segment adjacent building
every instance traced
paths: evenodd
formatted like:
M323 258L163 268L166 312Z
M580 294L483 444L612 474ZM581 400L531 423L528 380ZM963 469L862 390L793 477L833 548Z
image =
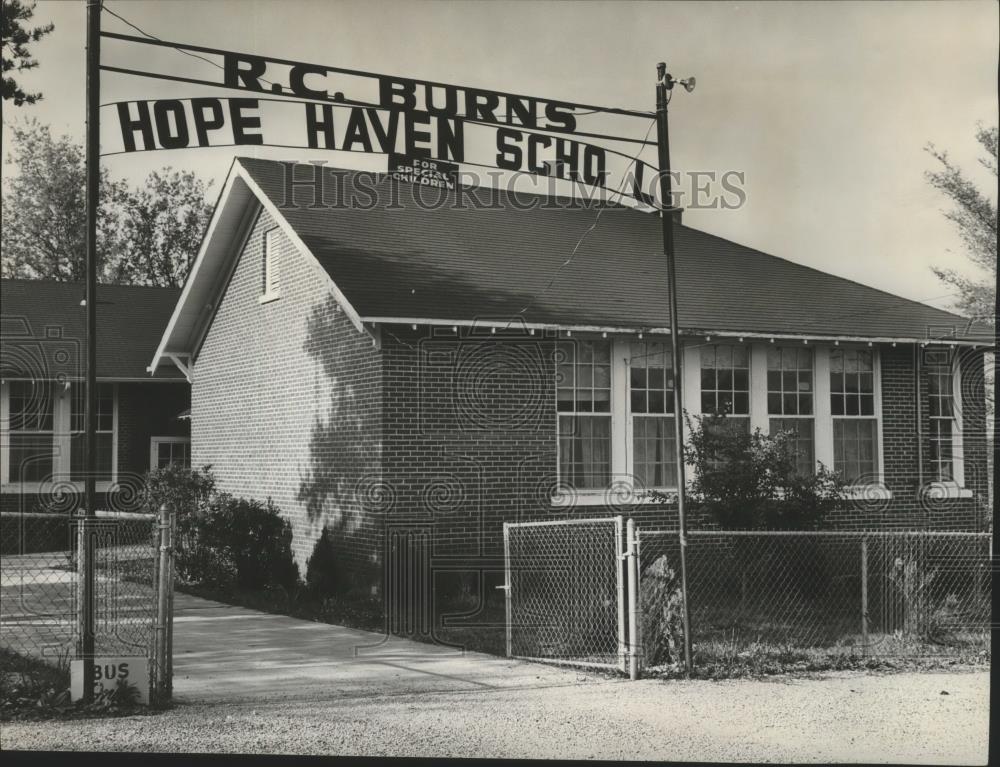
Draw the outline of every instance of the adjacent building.
M86 334L85 287L83 283L6 279L0 281L2 320L0 331L0 500L2 512L73 511L83 503L85 471L84 446ZM146 368L180 294L178 289L104 285L98 287L98 328L97 487L101 509L133 509L146 471L170 463L189 463L190 429L186 413L190 406L190 388L181 371L166 366L151 377Z

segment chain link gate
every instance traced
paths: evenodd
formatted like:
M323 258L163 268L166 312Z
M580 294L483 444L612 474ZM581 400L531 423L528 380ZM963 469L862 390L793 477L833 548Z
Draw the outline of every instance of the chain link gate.
M610 518L504 524L507 656L573 665L617 669L623 672L627 670L625 581L623 575L623 535L622 516Z
M0 647L13 654L68 668L73 657L79 657L83 624L82 589L85 561L81 554L87 537L92 538L94 557L94 654L101 657L143 657L148 659L149 700L162 703L170 699L172 668L173 556L174 515L164 511L157 515L117 512L99 512L95 520L60 512L3 513L2 556L0 567Z

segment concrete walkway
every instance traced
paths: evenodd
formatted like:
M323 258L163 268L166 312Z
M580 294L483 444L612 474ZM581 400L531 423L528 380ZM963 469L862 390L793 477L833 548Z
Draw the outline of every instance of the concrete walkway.
M313 700L375 697L421 693L436 693L609 683L604 677L541 664L515 661L338 626L259 612L178 593L175 598L174 639L174 696L178 702L212 701L228 703L251 700Z

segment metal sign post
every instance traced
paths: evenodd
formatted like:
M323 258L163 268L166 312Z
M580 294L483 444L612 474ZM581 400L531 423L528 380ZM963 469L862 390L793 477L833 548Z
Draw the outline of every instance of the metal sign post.
M85 515L80 554L83 559L82 599L79 608L83 612L81 644L80 648L84 665L83 697L86 702L93 700L93 685L89 683L93 676L95 640L95 545L92 524L96 517L96 417L97 395L96 369L97 248L96 238L99 185L99 157L100 143L99 112L100 98L99 81L101 0L87 0L86 89L86 322L87 328L85 430Z
M691 662L686 557L685 488L685 468L683 450L683 427L682 382L677 303L677 292L673 230L673 217L667 106L669 101L668 93L676 83L666 71L666 63L659 63L657 69L656 102L658 159L661 194L661 213L663 244L667 272L672 364L674 375L673 387L674 397L674 419L676 451L679 539L685 667L689 675L691 670ZM688 91L693 90L694 82L692 78L681 83Z

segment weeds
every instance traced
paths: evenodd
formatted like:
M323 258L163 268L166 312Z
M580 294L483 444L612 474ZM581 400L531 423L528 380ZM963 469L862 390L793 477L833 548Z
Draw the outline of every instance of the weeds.
M98 691L90 703L72 702L70 694L69 656L61 655L53 665L0 647L0 721L32 719L37 720L132 715L148 711L139 703L140 691L134 686L120 679L115 688Z

